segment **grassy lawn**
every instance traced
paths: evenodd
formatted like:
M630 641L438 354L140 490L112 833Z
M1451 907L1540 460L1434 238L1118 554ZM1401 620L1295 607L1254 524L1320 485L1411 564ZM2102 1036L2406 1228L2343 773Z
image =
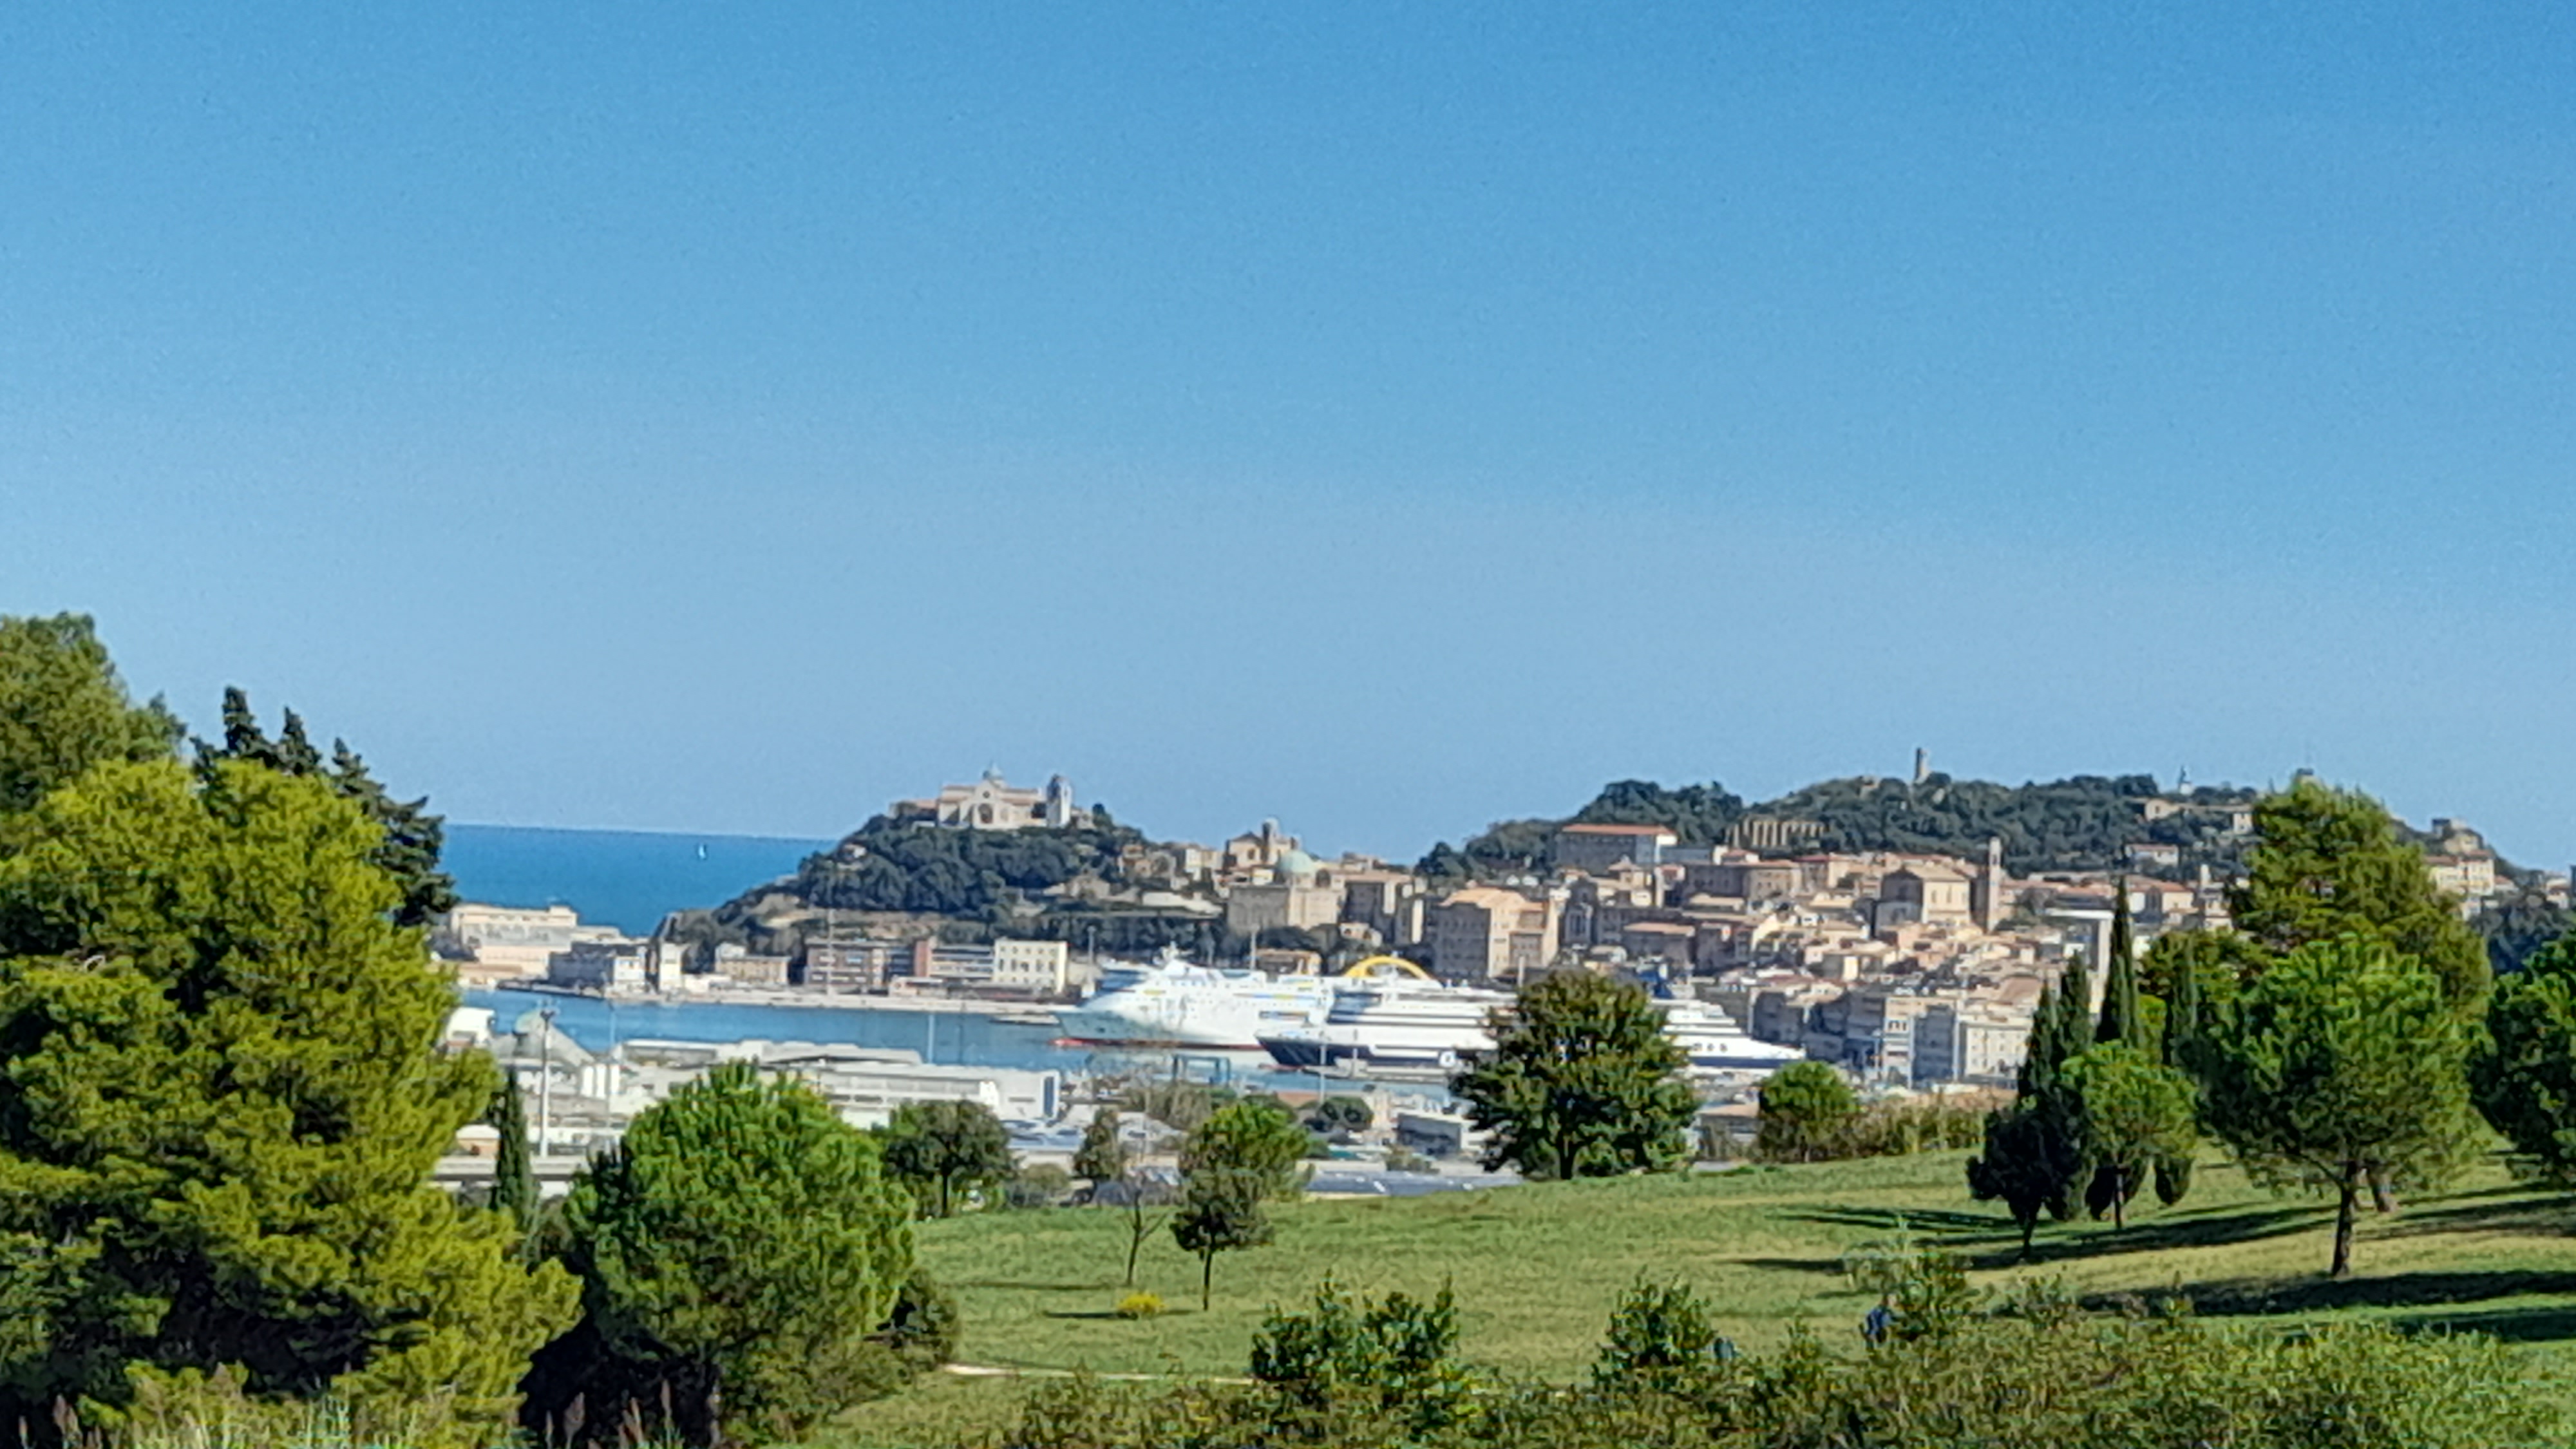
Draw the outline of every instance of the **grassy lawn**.
M2396 1216L2363 1215L2351 1279L2328 1283L2331 1205L2262 1193L2230 1166L2205 1163L2186 1202L2167 1210L2147 1199L2125 1232L2095 1222L2043 1226L2031 1264L2016 1265L2017 1237L1999 1207L1968 1201L1961 1154L1528 1187L1423 1199L1303 1202L1277 1209L1273 1246L1218 1258L1213 1309L1197 1311L1197 1266L1160 1233L1144 1252L1137 1286L1160 1294L1173 1311L1150 1321L1116 1319L1126 1232L1117 1213L1082 1210L976 1216L922 1227L920 1253L959 1294L967 1315L966 1362L1016 1369L1238 1375L1266 1307L1301 1304L1328 1270L1356 1291L1431 1293L1448 1280L1459 1298L1464 1354L1498 1368L1567 1379L1588 1363L1617 1295L1640 1276L1688 1281L1718 1306L1724 1329L1749 1351L1769 1348L1802 1319L1833 1344L1852 1341L1869 1300L1849 1288L1836 1266L1847 1248L1907 1228L1966 1257L1984 1288L2054 1273L2087 1294L2182 1290L2208 1315L2272 1327L2357 1314L2482 1331L2525 1346L2537 1390L2576 1401L2576 1202L2519 1188L2496 1166L2469 1175L2448 1195L2409 1202ZM938 1444L1007 1413L1014 1394L1008 1380L948 1380L860 1412L836 1442L855 1445Z

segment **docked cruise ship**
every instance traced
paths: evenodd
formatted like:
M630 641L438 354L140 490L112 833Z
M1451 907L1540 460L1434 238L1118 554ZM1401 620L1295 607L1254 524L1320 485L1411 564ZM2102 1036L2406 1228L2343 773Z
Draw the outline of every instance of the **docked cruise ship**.
M1322 1024L1335 996L1335 983L1318 976L1267 976L1251 971L1221 970L1188 962L1168 953L1154 965L1112 977L1096 995L1055 1013L1064 1040L1095 1045L1174 1045L1257 1050L1263 1035Z
M1486 1026L1490 1012L1514 1003L1510 993L1446 986L1433 981L1396 979L1343 988L1319 1025L1286 1028L1263 1036L1259 1044L1281 1065L1302 1071L1333 1065L1454 1068L1468 1055L1493 1048ZM1658 1000L1669 1034L1684 1051L1692 1069L1704 1071L1768 1071L1804 1057L1801 1049L1754 1040L1721 1007L1692 1001Z

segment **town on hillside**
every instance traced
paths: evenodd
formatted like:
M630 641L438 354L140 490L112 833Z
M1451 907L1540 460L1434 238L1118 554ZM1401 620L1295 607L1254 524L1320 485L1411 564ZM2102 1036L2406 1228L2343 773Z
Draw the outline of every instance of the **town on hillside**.
M2226 926L2232 861L2254 827L2251 791L2141 788L2132 777L2104 796L2126 820L2095 827L2094 867L2013 866L2000 833L1972 854L1840 847L1845 827L1744 808L1697 840L1672 825L1573 818L1531 836L1524 851L1461 877L1441 873L1441 852L1411 867L1356 853L1321 860L1272 820L1217 844L1154 841L1075 801L1063 776L1029 789L993 773L900 802L789 879L757 887L720 911L684 913L648 939L586 925L567 907L528 911L465 903L448 914L437 937L467 986L518 985L619 997L687 996L784 1004L877 1002L1019 1013L1019 1021L1072 1021L1075 1005L1127 980L1157 951L1286 982L1393 960L1477 1001L1551 971L1578 967L1643 982L1661 996L1705 1004L1777 1057L1828 1061L1882 1092L2010 1087L2042 995L2072 960L2105 961L2122 892L2140 951L2166 931ZM2434 880L2472 917L2510 893L2566 906L2569 877L2506 866L2469 825L2441 818L2420 836ZM1954 787L1918 754L1913 779L1885 782L1884 795L1917 798ZM1251 1047L1265 1043L1136 1028L1134 1043ZM1115 1028L1088 1027L1082 1040L1118 1043Z

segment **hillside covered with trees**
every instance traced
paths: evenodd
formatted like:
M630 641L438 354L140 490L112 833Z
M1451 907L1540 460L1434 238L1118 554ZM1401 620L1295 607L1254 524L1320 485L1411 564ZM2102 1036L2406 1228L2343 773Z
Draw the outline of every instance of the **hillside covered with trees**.
M1935 772L1921 782L1862 776L1817 782L1767 802L1749 803L1717 782L1671 787L1639 779L1613 782L1569 817L1501 821L1437 859L1443 873L1507 874L1543 867L1549 837L1565 823L1659 824L1669 827L1687 844L1724 843L1737 826L1751 820L1806 823L1815 830L1813 850L1894 851L1981 858L1990 839L2001 839L2007 867L2019 873L2111 869L2128 865L2128 847L2142 842L2177 846L2182 862L2160 873L2187 875L2203 862L2224 873L2240 864L2241 838L2229 834L2226 807L2251 804L2251 789L2199 787L2186 795L2163 792L2151 775L2084 776L2015 786L1961 779ZM2161 798L2182 807L2149 821L2145 802Z

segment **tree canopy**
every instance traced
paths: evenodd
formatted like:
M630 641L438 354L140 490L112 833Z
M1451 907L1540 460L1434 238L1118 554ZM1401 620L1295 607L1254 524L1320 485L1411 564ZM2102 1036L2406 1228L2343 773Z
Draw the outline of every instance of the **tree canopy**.
M2159 1164L2189 1159L2196 1142L2193 1093L2189 1080L2131 1041L2104 1041L2073 1057L2064 1067L2064 1078L2079 1104L2077 1137L2084 1159L2095 1171L2095 1186L2087 1201L2097 1217L2106 1209L2124 1227L2126 1205L2149 1180Z
M2517 973L2501 978L2487 1011L2487 1035L2471 1061L2471 1083L2481 1113L2509 1141L2524 1172L2559 1182L2576 1181L2576 937L2562 937L2537 951Z
M2195 1042L2196 1065L2206 1094L2206 1121L2256 1177L2279 1187L2332 1193L2339 1203L2332 1274L2348 1273L2356 1195L2372 1183L2427 1187L2445 1179L2476 1140L2465 1075L2471 1035L2434 971L2374 938L2355 936L2296 947L2248 987Z
M2406 839L2389 813L2371 797L2302 777L2289 788L2263 797L2255 806L2256 839L2244 877L2229 893L2234 928L2275 956L2355 933L2382 942L2395 954L2414 958L2436 974L2448 999L2469 1013L2482 1007L2493 978L2484 946L2459 913L2457 901L2436 888L2420 848Z
M913 1191L925 1216L950 1217L966 1196L1000 1186L1014 1171L1007 1132L992 1112L978 1101L950 1100L908 1103L898 1107L878 1135L887 1176Z
M1190 1132L1178 1157L1183 1175L1219 1169L1249 1172L1266 1200L1294 1198L1303 1188L1307 1174L1305 1160L1314 1138L1283 1105L1271 1099L1246 1099L1222 1106Z
M570 1321L574 1287L558 1269L520 1266L515 1229L495 1213L462 1213L428 1180L433 1164L491 1101L497 1082L488 1058L435 1051L454 998L416 931L394 924L398 888L374 862L377 827L326 783L227 760L196 776L174 760L97 765L0 831L0 1238L48 1293L7 1335L19 1349L0 1369L0 1413L42 1422L56 1396L119 1403L150 1375L236 1365L253 1394L335 1394L365 1413L443 1414L423 1432L479 1442L509 1420L528 1355Z
M1688 1133L1698 1102L1683 1074L1688 1059L1664 1028L1663 1016L1640 987L1583 970L1553 973L1523 986L1512 1009L1496 1012L1488 1029L1496 1045L1453 1078L1452 1089L1467 1105L1471 1122L1490 1134L1487 1166L1511 1164L1530 1176L1566 1178L1679 1168L1688 1161Z
M659 1426L701 1445L730 1437L795 1438L860 1396L875 1379L864 1367L912 1269L908 1200L882 1175L877 1145L807 1085L763 1075L750 1063L725 1063L636 1117L617 1147L597 1159L577 1180L563 1212L567 1258L583 1278L588 1334L595 1352L633 1367L638 1412L655 1416L665 1387L678 1422ZM595 1402L590 1409L612 1426L621 1406Z
M1764 1080L1760 1089L1756 1149L1766 1160L1809 1161L1832 1155L1835 1143L1861 1111L1859 1100L1842 1073L1826 1062L1809 1060L1788 1064Z
M0 819L29 809L48 792L75 779L91 765L106 761L144 761L172 755L183 729L158 698L143 706L134 706L89 616L68 613L49 617L0 616Z
M358 804L382 833L371 859L395 880L401 895L394 912L398 925L424 927L458 903L453 881L442 869L443 819L427 810L427 800L398 801L373 778L363 760L344 741L335 739L328 759L310 742L303 720L292 710L283 711L280 734L273 740L262 730L243 690L227 687L223 699L224 736L220 745L198 741L196 751L201 772L226 759L255 764L292 776L321 778L342 796Z

